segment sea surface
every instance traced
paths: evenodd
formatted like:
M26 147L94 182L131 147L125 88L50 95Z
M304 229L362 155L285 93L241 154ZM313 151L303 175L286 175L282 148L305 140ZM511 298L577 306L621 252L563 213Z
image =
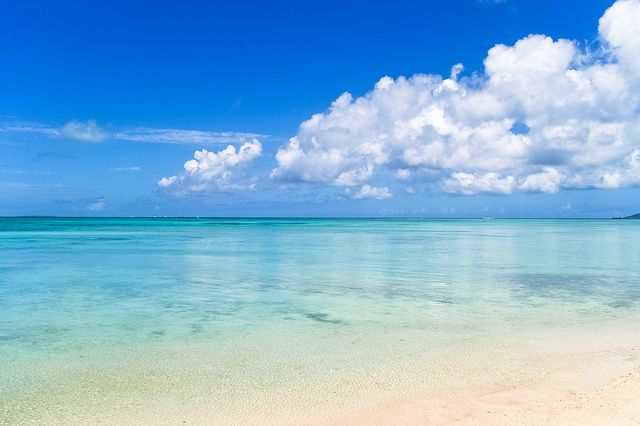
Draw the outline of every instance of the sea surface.
M335 398L347 401L369 392L401 392L410 386L444 384L462 370L467 384L483 374L482 360L469 355L482 350L495 350L513 361L516 351L498 349L527 347L534 351L541 335L548 342L583 331L607 322L624 324L640 312L640 221L616 220L184 219L0 218L0 424L93 422L143 410L188 418L189 406L230 421L250 415L294 408L306 409Z

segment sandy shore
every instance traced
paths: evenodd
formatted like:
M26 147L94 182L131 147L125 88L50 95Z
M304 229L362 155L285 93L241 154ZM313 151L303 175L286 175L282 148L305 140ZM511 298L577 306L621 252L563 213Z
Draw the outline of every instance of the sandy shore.
M333 424L380 425L397 424L416 425L511 425L515 424L536 425L640 425L640 348L626 348L617 350L591 354L565 359L557 369L546 372L540 380L485 394L463 393L435 397L431 395L413 395L406 398L389 401L373 409L355 413L329 422Z
M297 406L288 410L272 412L247 412L234 417L221 416L214 406L205 403L193 405L170 398L163 401L156 400L144 409L130 407L117 412L110 410L69 418L62 422L60 418L48 418L47 424L134 424L173 425L178 424L201 425L213 424L256 425L564 425L640 425L640 346L562 358L552 370L538 369L533 380L527 371L515 378L507 376L501 378L496 390L487 392L474 387L449 389L446 385L438 391L408 394L377 395L375 401L358 399L346 409L343 400L338 408L333 400L312 407Z
M136 417L134 423L167 424L331 425L640 425L640 345L625 345L587 352L579 350L569 354L550 353L537 359L534 365L528 356L522 369L508 374L500 373L499 369L485 369L483 379L475 382L465 373L451 371L451 381L412 393L403 392L386 395L374 395L369 399L356 396L351 402L327 400L313 407L293 406L290 410L255 413L248 412L235 418L219 417L216 413L201 407L192 411L186 410L178 416L157 417L148 412L144 417ZM460 377L469 378L469 386L460 386ZM486 377L495 373L495 379L487 386Z
M396 364L386 375L376 374L366 380L359 376L331 382L331 371L322 370L322 379L319 383L294 386L289 393L277 393L283 389L270 382L270 392L259 392L257 377L246 377L245 394L233 394L231 389L213 385L195 392L194 370L204 363L197 358L190 364L184 361L186 377L174 383L185 387L170 386L161 391L142 393L113 389L111 399L101 397L88 406L83 394L75 394L82 404L66 397L64 406L53 406L18 423L60 424L247 425L598 425L640 425L640 337L635 316L622 321L572 328L550 329L518 335L517 339L508 341L496 334L493 340L442 347L426 358L405 364ZM373 371L376 365L365 365L362 371ZM281 374L290 375L296 371L286 368ZM205 374L200 384L210 382ZM228 396L226 403L220 397Z

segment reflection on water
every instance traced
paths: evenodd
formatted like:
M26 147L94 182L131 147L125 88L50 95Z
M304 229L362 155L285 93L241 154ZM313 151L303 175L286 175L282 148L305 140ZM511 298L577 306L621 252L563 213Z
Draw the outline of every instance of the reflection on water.
M21 342L55 344L57 340L95 338L98 343L103 336L123 335L123 341L157 335L156 328L166 323L165 333L178 335L195 329L199 332L257 326L285 318L348 325L385 322L403 323L409 319L425 326L450 322L452 326L485 316L492 321L535 320L526 310L539 310L562 304L566 316L589 310L626 309L633 307L640 297L640 271L632 265L640 256L640 227L629 221L527 221L311 220L255 220L33 219L1 219L0 224L0 307L4 313L0 328L3 341Z

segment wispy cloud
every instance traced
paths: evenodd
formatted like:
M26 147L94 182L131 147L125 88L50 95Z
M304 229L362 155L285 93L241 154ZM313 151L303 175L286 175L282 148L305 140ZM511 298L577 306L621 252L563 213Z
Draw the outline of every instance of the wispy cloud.
M58 126L28 122L10 122L0 123L0 132L7 133L23 133L43 136L54 139L64 139L87 143L99 143L109 140L113 140L145 143L211 145L222 145L249 142L254 139L263 140L269 138L267 134L244 132L226 132L190 129L138 127L110 130L100 125L94 120L81 121L77 120L70 120L62 126Z
M7 133L28 133L44 135L50 137L59 137L62 133L60 128L53 127L39 124L35 123L27 123L17 122L15 123L6 123L0 124L0 132Z
M110 135L98 125L95 120L90 120L83 122L76 120L71 120L62 127L62 135L70 139L87 143L100 143L106 140Z
M142 167L136 166L128 166L124 167L118 167L110 168L111 171L122 172L132 172L141 171L142 169Z
M10 166L0 166L0 174L24 174L25 172L24 170Z
M88 210L94 212L101 212L105 210L107 206L107 203L105 198L101 197L99 197L89 204L86 208Z
M264 134L239 132L219 132L198 130L140 127L117 132L112 136L117 140L138 142L153 143L182 144L218 144L241 143L250 141L253 139L263 139L268 136Z
M37 161L50 159L63 160L73 160L78 158L74 155L68 152L50 151L45 152L40 152L34 155L33 161Z

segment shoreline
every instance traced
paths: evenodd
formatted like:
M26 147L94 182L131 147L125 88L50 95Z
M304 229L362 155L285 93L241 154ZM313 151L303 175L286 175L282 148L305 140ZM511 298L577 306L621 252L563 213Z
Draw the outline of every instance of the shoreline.
M480 424L503 425L521 424L532 425L595 425L608 424L633 425L640 424L640 346L626 349L590 354L585 357L566 359L565 363L571 364L546 373L543 378L530 383L514 385L502 390L481 394L461 396L437 397L430 395L415 395L389 401L375 408L329 422L309 422L309 424L344 424L367 425L386 424L469 425Z
M377 389L356 387L352 394L342 389L335 393L301 394L291 400L265 400L260 407L240 403L233 412L222 413L208 396L188 397L170 393L140 400L137 404L102 407L101 412L83 413L72 418L43 419L56 424L156 424L311 425L474 425L478 424L507 425L517 424L586 425L614 424L629 425L640 424L640 340L632 335L633 327L618 323L607 336L603 334L607 324L587 330L565 330L537 351L533 341L539 341L540 335L526 334L530 345L523 347L511 342L503 347L469 352L458 358L462 353L453 349L449 358L441 359L442 365L433 364L417 374L424 374L425 386L413 385L400 389L382 386ZM475 358L479 365L469 367L464 364ZM436 370L441 375L429 382L430 375ZM599 334L603 337L599 341L594 338Z

